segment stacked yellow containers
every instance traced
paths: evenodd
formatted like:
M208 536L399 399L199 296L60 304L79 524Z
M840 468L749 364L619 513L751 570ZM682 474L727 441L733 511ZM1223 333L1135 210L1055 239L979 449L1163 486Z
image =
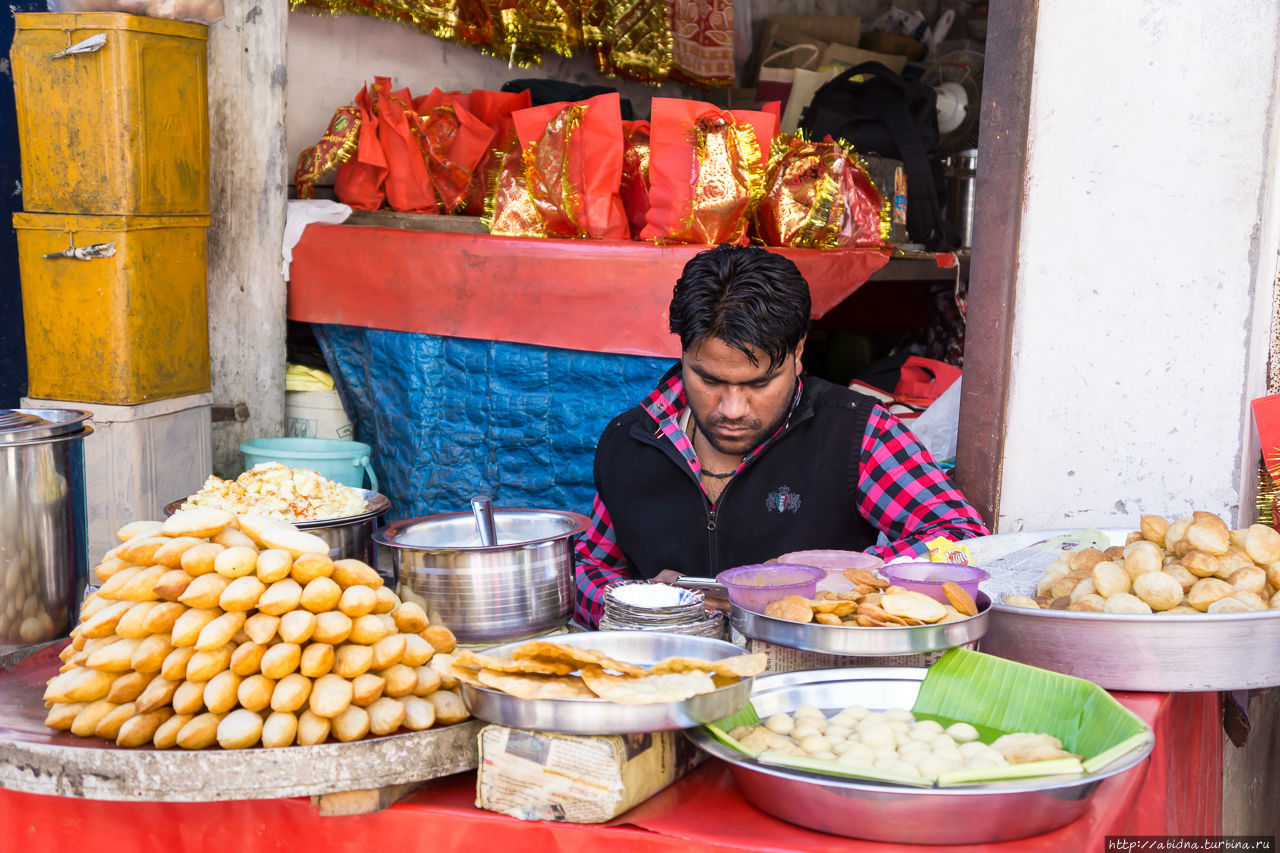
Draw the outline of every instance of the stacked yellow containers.
M23 213L15 213L31 398L128 406L210 391L205 259L209 197L206 61L207 29L200 25L115 13L73 14L16 14L16 32L11 54L22 162Z

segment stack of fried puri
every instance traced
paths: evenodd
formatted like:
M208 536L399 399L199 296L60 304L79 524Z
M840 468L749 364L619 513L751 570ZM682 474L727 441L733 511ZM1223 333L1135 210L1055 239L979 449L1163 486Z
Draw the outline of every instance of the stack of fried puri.
M457 643L448 628L430 625L420 605L401 601L370 566L356 560L330 560L327 542L279 520L202 508L177 512L165 522L133 522L117 532L120 541L93 570L103 585L83 603L81 618L61 656L64 665L45 690L48 727L113 740L122 747L241 748L319 744L332 737L340 741L459 722L469 716L461 700L431 665L435 653L452 651Z
M905 627L959 621L977 615L978 610L975 602L962 587L952 582L943 583L942 587L949 603L944 604L923 593L904 589L865 569L848 569L843 574L854 585L852 590L837 592L828 590L820 591L811 599L796 595L789 595L771 602L765 608L764 615L789 621L848 627Z
M1249 612L1280 608L1280 532L1259 523L1234 531L1215 513L1199 511L1171 522L1159 515L1142 515L1139 530L1129 534L1125 545L1105 549L1088 548L1067 552L1048 565L1037 585L1036 596L1014 595L1004 598L1004 604L1020 607L1088 612L1151 614Z

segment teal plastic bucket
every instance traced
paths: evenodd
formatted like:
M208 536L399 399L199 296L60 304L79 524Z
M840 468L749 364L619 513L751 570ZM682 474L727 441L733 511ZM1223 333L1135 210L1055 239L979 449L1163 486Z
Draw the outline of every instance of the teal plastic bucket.
M369 462L372 448L367 444L349 440L306 438L264 438L241 442L240 449L244 456L246 470L262 462L275 461L291 467L313 470L337 483L363 489L366 474L372 491L378 492L378 482Z

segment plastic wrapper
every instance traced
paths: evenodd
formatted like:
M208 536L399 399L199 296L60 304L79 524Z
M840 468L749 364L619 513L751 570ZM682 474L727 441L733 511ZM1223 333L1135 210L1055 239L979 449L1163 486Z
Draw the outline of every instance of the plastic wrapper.
M801 248L866 248L883 246L888 228L888 209L857 156L843 146L828 139L822 142L811 142L798 135L775 138L764 182L764 193L755 211L756 234L768 245Z
M208 25L220 21L224 16L224 0L48 0L48 12L56 13L119 12Z
M387 162L387 171L385 188L387 204L395 210L404 212L439 213L439 208L425 154L426 145L419 117L413 105L413 100L408 88L391 91L391 78L375 77L374 89L377 94L378 110L377 114L378 138Z
M478 166L486 156L495 136L495 130L470 112L460 99L447 95L437 88L428 94L413 101L419 122L421 142L438 204L446 214L459 212L467 206L474 186L480 179L477 175Z
M361 128L355 154L339 165L334 184L335 194L340 201L355 209L372 210L380 208L385 198L384 186L387 173L387 162L378 138L377 127L374 118L377 107L377 94L371 95L366 86L354 97L355 105L360 114Z
M647 396L672 359L597 353L550 347L323 324L313 326L346 408L356 425L356 438L373 446L372 462L383 493L393 502L388 521L467 509L474 494L483 491L500 507L553 507L588 513L594 491L592 469L596 440L611 418Z
M549 104L513 113L513 119L524 156L527 186L548 237L607 239L628 239L630 231L620 195L623 159L622 127L618 93L611 93L580 102Z
M649 204L649 182L650 124L646 121L623 122L624 134L623 167L620 192L632 239L638 239L645 225Z
M477 179L473 185L465 211L469 215L483 215L485 211L485 200L502 162L502 152L508 151L517 141L512 113L532 106L528 90L515 93L485 90L474 90L465 94L465 108L494 131L494 138L489 149L475 169ZM463 93L451 93L455 98L462 97Z
M320 141L304 150L299 156L294 182L298 199L310 199L314 197L314 188L319 178L354 155L358 146L362 120L360 108L345 105L336 111Z
M662 243L745 243L753 207L760 194L763 176L763 156L778 128L778 118L773 112L727 111L700 101L653 98L651 115L649 212L641 238Z
M487 200L484 220L491 234L503 236L543 237L547 234L526 184L524 159L518 143L514 143L501 159L499 166L492 179L493 183Z

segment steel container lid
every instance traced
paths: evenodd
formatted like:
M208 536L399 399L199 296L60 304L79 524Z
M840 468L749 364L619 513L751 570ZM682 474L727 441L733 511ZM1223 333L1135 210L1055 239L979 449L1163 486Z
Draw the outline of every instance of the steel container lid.
M482 545L472 512L450 513L411 519L395 523L374 533L374 538L378 543L395 548L466 550L483 551L530 545L572 537L584 531L590 522L585 516L568 511L501 509L493 510L498 544L487 547Z
M92 413L86 411L70 409L0 409L0 445L6 444L25 443L64 436L84 429L83 423L92 417Z

